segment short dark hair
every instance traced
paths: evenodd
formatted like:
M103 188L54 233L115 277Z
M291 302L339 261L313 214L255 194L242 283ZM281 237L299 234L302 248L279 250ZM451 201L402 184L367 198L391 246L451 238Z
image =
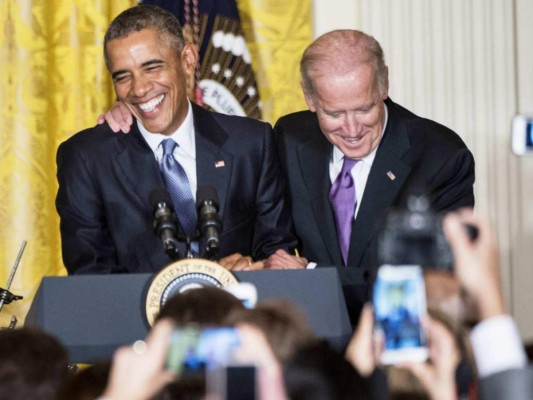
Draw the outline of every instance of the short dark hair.
M339 353L333 349L325 341L317 341L299 349L289 360L284 363L283 377L288 397L293 400L319 400L323 399L334 400L346 400L350 399L367 400L371 399L371 382L361 376L355 368Z
M261 330L264 334L277 359L284 362L292 356L297 350L311 343L316 339L304 316L295 303L282 299L272 299L258 303L256 307L251 309L234 309L226 321L230 325L246 324L255 326Z
M24 328L0 330L0 399L24 400L22 399L53 400L58 399L68 378L68 357L66 349L56 338L38 329L29 327Z
M224 326L226 317L232 310L239 309L244 309L243 303L230 293L216 287L205 286L205 287L190 289L170 297L161 309L159 314L156 319L169 318L178 326L184 326L190 324L198 325L202 327L209 326Z
M159 32L161 37L162 42L179 53L183 48L185 44L182 27L174 14L157 6L151 5L140 5L128 9L119 14L110 24L104 36L104 56L106 64L109 69L109 61L107 53L107 45L109 41L126 37L133 33L141 31L145 29L153 29Z

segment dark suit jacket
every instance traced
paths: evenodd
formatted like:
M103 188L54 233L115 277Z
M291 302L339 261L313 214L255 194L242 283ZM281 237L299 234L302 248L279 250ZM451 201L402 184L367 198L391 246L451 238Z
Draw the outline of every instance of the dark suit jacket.
M507 370L502 372L491 375L480 380L479 387L479 398L482 400L520 400L533 399L533 366L526 367L528 368Z
M59 189L55 204L61 219L61 230L63 259L69 273L153 272L172 262L164 252L162 243L153 233L153 215L148 195L154 188L164 188L156 159L134 123L130 134L114 134L107 125L100 125L78 133L60 145L57 156ZM223 227L220 237L220 257L239 252L257 259L265 258L279 248L287 249L297 244L291 232L292 225L289 211L283 198L284 187L270 125L251 119L212 113L193 105L193 110L196 140L196 167L198 186L208 184L215 188L219 198Z
M348 257L349 268L340 268L342 284L358 286L355 301L360 303L369 299L369 284L373 281L377 267L377 235L388 210L401 203L402 191L414 184L426 184L433 197L435 210L441 212L474 205L473 185L474 181L474 158L459 136L449 129L435 122L419 117L388 99L386 103L388 110L388 122L371 169L357 216L353 224ZM329 173L329 163L332 152L332 145L321 132L316 115L307 110L283 117L277 122L275 129L282 165L287 177L289 201L301 252L305 257L322 265L343 265L337 237L334 215L328 197L331 184ZM390 179L388 171L393 173L396 179Z

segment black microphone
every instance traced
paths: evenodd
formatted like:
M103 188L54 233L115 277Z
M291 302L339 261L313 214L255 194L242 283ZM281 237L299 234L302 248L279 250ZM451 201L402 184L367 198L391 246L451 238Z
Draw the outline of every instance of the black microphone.
M152 207L154 218L154 233L162 240L166 254L173 260L177 260L180 258L177 237L178 235L179 223L174 213L173 204L169 193L164 189L153 189L149 196L149 200Z
M197 201L198 219L198 229L205 238L206 244L206 251L208 256L214 257L218 251L219 247L219 235L222 230L222 222L220 217L218 214L219 207L217 194L215 189L208 185L204 185L198 188L196 197Z

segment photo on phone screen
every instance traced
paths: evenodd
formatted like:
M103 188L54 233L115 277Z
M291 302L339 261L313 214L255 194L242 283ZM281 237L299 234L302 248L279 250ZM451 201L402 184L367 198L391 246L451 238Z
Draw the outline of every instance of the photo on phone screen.
M233 353L240 345L241 341L237 329L228 327L198 329L194 327L176 328L172 335L167 358L167 368L179 374L191 374L196 373L203 374L207 368L227 365L231 363L233 359Z
M427 359L428 354L421 322L422 318L426 315L425 286L422 271L419 266L402 266L382 265L378 271L378 275L374 287L373 299L375 318L375 329L383 337L384 345L384 350L381 356L381 362L385 364L391 364L403 362L415 362Z

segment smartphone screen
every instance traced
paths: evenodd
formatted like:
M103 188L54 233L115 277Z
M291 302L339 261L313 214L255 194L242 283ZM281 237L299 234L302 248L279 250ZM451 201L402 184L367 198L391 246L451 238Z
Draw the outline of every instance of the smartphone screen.
M512 141L511 139L512 149L513 153L520 156L527 155L533 155L533 116L519 115L515 115L512 120Z
M402 266L382 265L378 271L378 275L374 287L373 299L375 316L375 327L378 334L382 335L384 343L384 350L381 356L381 362L385 364L393 364L403 362L415 362L427 359L428 353L421 324L421 320L426 314L425 288L423 276L420 266Z
M239 346L241 342L238 332L235 328L228 327L199 329L192 327L176 328L172 335L167 360L167 368L179 374L183 374L204 373L207 368L211 368L215 366L222 366L230 364L233 359L233 353Z
M532 119L528 119L526 123L526 136L525 140L528 151L533 151L533 121Z

